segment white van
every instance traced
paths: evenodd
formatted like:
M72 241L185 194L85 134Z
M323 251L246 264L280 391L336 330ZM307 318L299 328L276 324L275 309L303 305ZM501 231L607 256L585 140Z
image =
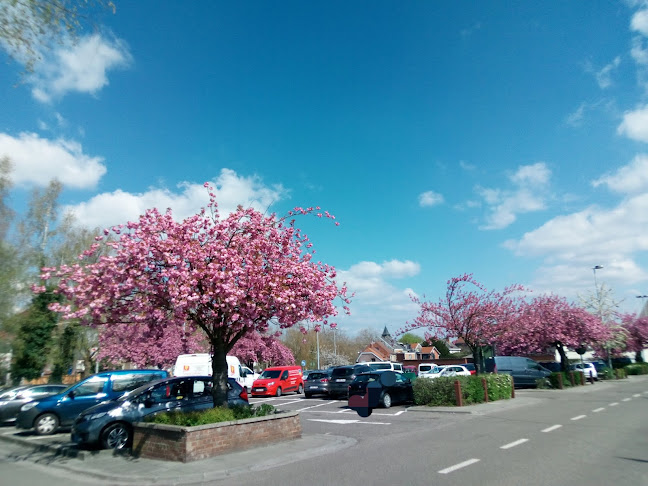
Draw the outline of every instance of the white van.
M428 373L430 372L438 366L434 363L422 363L418 365L418 375L420 375L423 373Z
M199 353L197 354L184 354L177 357L173 370L173 376L212 376L212 361L210 353ZM228 366L228 377L234 378L238 383L250 390L254 381L259 375L244 365L242 365L237 357L228 355L226 358Z
M390 370L403 373L402 363L386 362L368 362L360 364L365 364L369 366L373 370Z

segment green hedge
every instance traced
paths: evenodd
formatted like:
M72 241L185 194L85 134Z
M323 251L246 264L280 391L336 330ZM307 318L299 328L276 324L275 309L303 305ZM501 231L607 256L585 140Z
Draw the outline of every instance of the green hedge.
M248 418L266 416L277 412L275 408L268 404L262 404L257 407L253 407L240 405L231 407L219 407L198 411L187 412L177 411L171 411L155 415L145 421L154 423L189 427L244 419Z
M512 394L510 376L505 374L484 374L471 376L443 377L433 379L422 378L416 380L413 385L415 405L442 406L456 406L455 388L454 381L459 381L461 385L463 405L467 405L485 402L484 391L482 383L482 378L486 379L488 390L489 401L493 401L510 398Z
M633 364L627 365L624 369L627 375L641 375L648 374L648 363L635 363Z

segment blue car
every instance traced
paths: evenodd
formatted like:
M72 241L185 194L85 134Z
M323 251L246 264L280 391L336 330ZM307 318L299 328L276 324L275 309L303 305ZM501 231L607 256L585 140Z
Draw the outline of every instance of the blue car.
M143 421L146 417L169 411L193 411L213 408L212 385L212 376L188 376L171 378L150 383L130 392L115 401L102 403L86 410L77 417L72 428L71 441L83 445L94 445L98 444L107 449L122 449L130 446L132 439L132 424ZM233 378L228 378L228 406L249 405L247 391Z
M128 370L106 371L91 376L67 388L60 393L28 402L22 406L17 416L15 426L21 429L33 430L39 435L46 435L54 433L60 428L69 428L80 413L89 408L101 402L113 400L132 390L152 381L165 378L169 376L167 371L155 369L150 370Z

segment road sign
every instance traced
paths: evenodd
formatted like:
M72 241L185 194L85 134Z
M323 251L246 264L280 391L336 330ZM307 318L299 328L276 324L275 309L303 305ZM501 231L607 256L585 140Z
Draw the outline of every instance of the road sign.
M306 366L306 361L304 360L301 361L301 366L304 367Z

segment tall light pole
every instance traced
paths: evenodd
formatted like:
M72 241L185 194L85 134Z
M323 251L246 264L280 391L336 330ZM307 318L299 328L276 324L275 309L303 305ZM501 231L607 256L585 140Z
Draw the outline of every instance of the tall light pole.
M642 299L642 309L640 310L639 317L648 315L648 308L647 310L644 303L643 305L643 299L647 299L648 297L648 295L637 295L636 298L641 299Z
M317 368L319 371L320 367L320 357L319 338L319 331L315 330L316 334L317 350Z
M596 277L596 270L604 269L601 265L596 265L591 269L593 270L596 293L597 310L602 323L603 323L602 306L600 293L599 288ZM610 344L606 342L607 359L609 368L612 369L611 357L610 348Z

